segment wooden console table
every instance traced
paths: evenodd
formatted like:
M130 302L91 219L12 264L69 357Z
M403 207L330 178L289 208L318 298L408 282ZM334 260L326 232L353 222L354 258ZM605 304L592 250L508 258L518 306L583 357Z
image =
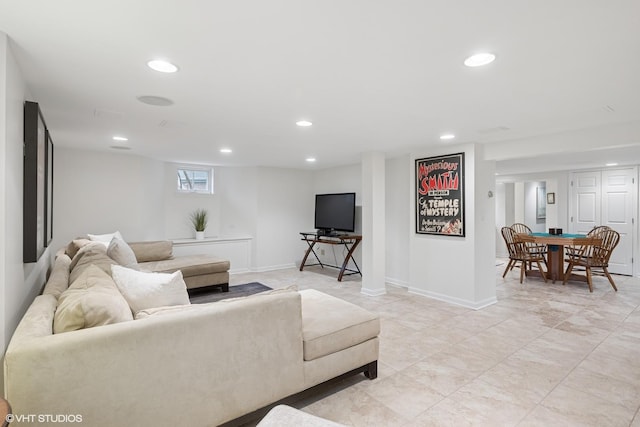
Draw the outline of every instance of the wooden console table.
M355 250L362 239L361 235L346 234L324 235L318 235L314 232L301 232L302 239L308 244L308 248L302 261L300 267L300 271L302 271L310 253L313 253L318 263L306 265L308 266L315 265L319 265L323 268L326 267L339 268L340 272L337 280L341 282L344 275L362 274L353 256ZM348 251L341 266L339 266L323 263L315 252L314 247L317 243L333 245L343 245ZM350 258L355 266L355 270L347 267ZM350 273L345 273L346 270Z

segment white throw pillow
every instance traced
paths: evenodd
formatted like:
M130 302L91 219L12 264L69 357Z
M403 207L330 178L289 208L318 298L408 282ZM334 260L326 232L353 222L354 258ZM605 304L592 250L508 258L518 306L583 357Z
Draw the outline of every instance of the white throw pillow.
M178 305L186 305L190 304L187 288L180 270L170 274L166 273L155 273L143 272L116 265L111 266L112 276L118 288L128 303L131 309L134 314L141 310L158 307Z
M105 248L108 247L111 241L114 237L116 237L122 240L124 240L120 232L116 231L117 232L111 233L98 235L92 234L88 234L89 240L97 242L99 242L105 246Z
M139 270L139 268L135 254L129 245L123 240L117 237L114 237L109 244L107 251L107 255L119 264L119 265L136 270Z

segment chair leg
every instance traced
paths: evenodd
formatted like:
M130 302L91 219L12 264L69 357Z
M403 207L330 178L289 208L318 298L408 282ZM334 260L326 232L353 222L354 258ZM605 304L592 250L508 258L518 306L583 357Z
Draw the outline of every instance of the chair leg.
M611 285L616 292L617 292L617 288L611 276L608 271L607 267L602 267Z
M521 285L523 282L523 281L526 269L526 261L521 261L520 281Z
M547 278L545 273L543 269L542 268L540 261L536 261L537 263L538 268L543 278L545 283L547 283Z
M510 259L509 262L506 267L502 276L504 278L509 271L513 268L513 264L515 263L513 259Z
M590 292L593 292L592 279L592 273L591 268L587 266L586 269L587 280Z
M573 269L573 264L570 262L564 274L563 285L567 285L566 284L570 277L572 269Z

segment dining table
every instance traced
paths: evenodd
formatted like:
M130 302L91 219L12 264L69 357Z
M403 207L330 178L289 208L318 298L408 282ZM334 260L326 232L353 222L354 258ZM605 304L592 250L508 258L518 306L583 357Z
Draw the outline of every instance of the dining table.
M547 265L548 273L554 284L557 280L564 281L564 247L569 246L580 245L582 241L588 237L583 234L574 234L566 233L556 235L544 232L534 232L529 235L529 240L537 244L547 245ZM537 271L527 271L527 275L532 274L534 275L538 273Z

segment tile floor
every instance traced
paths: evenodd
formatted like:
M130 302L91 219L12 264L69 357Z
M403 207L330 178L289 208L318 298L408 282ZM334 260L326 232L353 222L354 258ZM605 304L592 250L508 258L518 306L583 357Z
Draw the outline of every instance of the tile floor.
M546 284L540 279L530 278L520 285L517 268L502 279L505 263L495 267L498 303L482 310L476 311L408 293L406 289L388 286L386 296L368 297L360 294L360 279L354 276L337 283L335 270L300 272L296 269L232 275L231 284L259 281L274 288L296 284L300 289L313 288L352 302L380 314L381 324L379 371L378 379L371 381L360 375L346 379L309 398L294 405L303 411L341 423L354 426L627 426L640 427L640 279L614 275L619 291L615 293L604 277L594 277L594 292L590 294L585 283Z

